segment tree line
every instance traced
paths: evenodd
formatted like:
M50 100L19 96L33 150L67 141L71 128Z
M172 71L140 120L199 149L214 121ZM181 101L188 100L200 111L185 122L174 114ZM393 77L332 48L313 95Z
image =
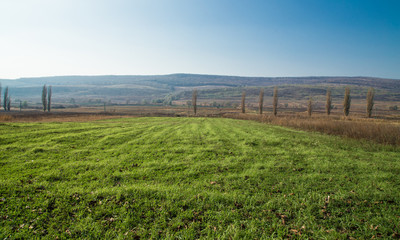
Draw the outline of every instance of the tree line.
M42 89L42 101L43 111L46 112L46 111L50 112L51 110L52 90L52 86L47 87L45 83ZM366 115L369 119L372 115L372 112L374 104L374 98L375 92L373 88L369 88L366 99ZM350 88L346 86L344 95L343 106L343 111L345 116L349 115L351 103ZM11 98L9 94L9 90L8 85L4 90L3 103L3 107L4 111L10 111L11 105ZM330 115L332 108L332 100L331 91L329 88L326 93L326 99L325 110L327 115ZM278 88L274 87L273 95L272 112L275 117L278 111ZM264 89L261 89L259 96L258 113L263 115ZM197 101L198 93L197 89L194 89L192 95L192 103L193 109L195 116L197 113ZM246 112L245 105L246 92L243 90L241 101L241 112L244 113ZM313 101L311 97L308 101L307 108L307 112L310 117L312 115L313 107ZM0 82L0 107L1 105L1 95L2 87Z
M366 99L367 104L366 109L366 115L369 119L372 115L372 113L374 102L374 98L375 92L373 88L369 88ZM346 117L349 115L351 103L350 88L346 86L344 95L343 106L343 112ZM329 88L326 93L326 97L325 112L329 116L333 107L332 102L331 90ZM273 101L272 105L273 109L272 111L274 116L276 116L278 111L278 88L274 86L273 97ZM264 89L260 90L258 105L258 113L263 114ZM194 88L192 96L192 104L195 116L197 112L197 102L198 92ZM245 106L246 91L243 91L241 99L241 112L246 113ZM308 101L307 108L307 112L310 117L312 115L313 107L313 101L311 97Z
M49 113L51 110L52 86L47 87L45 84L42 89L42 100L43 110L45 113L46 109ZM7 85L4 90L4 92L3 103L2 101L4 111L9 112L11 108L11 97L9 94L9 89ZM1 102L2 96L1 98L2 86L0 82L0 105L1 107ZM20 107L21 109L21 105L20 103Z

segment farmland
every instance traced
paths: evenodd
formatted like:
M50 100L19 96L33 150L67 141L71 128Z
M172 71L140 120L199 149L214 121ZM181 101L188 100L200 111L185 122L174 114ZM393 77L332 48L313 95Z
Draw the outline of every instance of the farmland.
M249 121L218 118L197 118L140 117L76 122L2 122L0 128L0 238L26 238L30 237L63 238L181 238L185 239L204 238L309 238L398 238L400 234L400 211L398 207L400 203L400 150L398 146L381 145L369 141L345 139L339 137L301 131Z

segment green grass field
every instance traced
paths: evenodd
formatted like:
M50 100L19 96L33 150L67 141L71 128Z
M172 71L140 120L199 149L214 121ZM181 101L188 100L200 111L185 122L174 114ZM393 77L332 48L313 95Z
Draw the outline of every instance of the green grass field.
M135 238L186 239L205 238L218 239L313 238L343 239L352 238L400 238L400 148L294 130L243 120L201 118L128 118L88 122L40 123L0 123L0 238L111 238L130 239Z

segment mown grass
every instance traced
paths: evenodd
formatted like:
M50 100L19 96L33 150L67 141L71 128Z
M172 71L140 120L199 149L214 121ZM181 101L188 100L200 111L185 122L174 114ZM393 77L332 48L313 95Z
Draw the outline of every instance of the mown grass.
M332 239L357 238L398 238L400 233L400 178L400 151L398 147L388 146L300 131L248 121L228 119L187 118L124 118L126 119L85 122L43 123L1 123L0 131L0 238L127 238L193 239L198 238L240 239L281 238L328 238Z

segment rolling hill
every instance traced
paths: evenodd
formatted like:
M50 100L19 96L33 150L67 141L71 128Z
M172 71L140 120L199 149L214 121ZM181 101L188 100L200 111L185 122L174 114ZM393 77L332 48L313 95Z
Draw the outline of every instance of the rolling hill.
M358 98L364 97L367 88L372 87L376 89L376 99L386 101L400 101L400 80L364 77L247 77L188 74L171 74L171 75L137 76L133 75L121 76L63 76L32 78L24 78L12 80L8 79L0 79L3 88L9 86L11 96L16 100L25 100L33 102L40 102L41 89L44 84L51 85L53 89L54 101L61 103L68 102L72 99L78 103L111 101L115 103L124 103L156 102L160 103L166 100L190 100L190 95L193 88L197 88L200 93L199 98L214 100L218 99L228 101L240 95L241 91L246 90L249 96L257 96L260 87L266 87L266 95L275 86L279 86L287 98L296 99L306 99L310 96L316 97L324 95L327 88L332 88L334 96L341 97L343 86L350 86L354 93L353 97Z

